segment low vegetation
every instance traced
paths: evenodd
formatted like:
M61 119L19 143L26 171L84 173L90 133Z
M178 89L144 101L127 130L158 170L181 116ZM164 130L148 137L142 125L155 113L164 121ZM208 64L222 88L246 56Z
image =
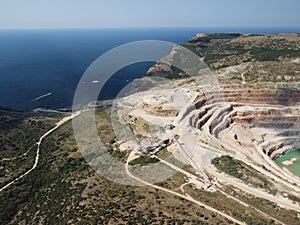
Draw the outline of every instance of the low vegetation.
M218 169L218 170L243 181L248 184L250 184L256 187L264 189L273 193L274 194L276 193L276 189L274 189L272 184L261 174L257 171L239 160L233 158L230 156L227 155L215 158L210 162Z
M0 193L1 202L0 207L0 224L113 224L216 224L231 224L228 220L207 210L169 194L147 187L133 187L120 185L107 180L89 167L76 147L72 129L71 123L67 123L55 132L48 136L41 145L41 151L40 160L37 168L29 174L6 190ZM97 121L102 121L104 126L109 124L104 122L109 120L108 112L101 112L96 115ZM115 138L109 131L109 128L107 125L107 130L99 133L109 142ZM116 157L123 157L124 152L112 152ZM174 180L182 180L181 175ZM144 158L143 162L149 160ZM98 128L101 128L100 123ZM171 179L169 185L171 185Z
M146 154L144 155L143 155L129 162L130 165L138 165L142 166L155 163L159 162L159 159L151 157L151 155Z
M211 206L232 216L242 221L246 222L246 224L266 224L264 225L270 224L274 224L274 221L268 219L258 213L258 212L251 208L245 206L238 203L234 200L227 197L218 191L216 192L208 192L198 189L195 188L191 185L189 185L185 187L185 189L188 193L196 199L200 200L206 204Z
M260 64L266 62L284 62L285 59L300 57L299 45L299 41L290 40L288 36L264 35L243 35L235 33L217 33L213 34L207 34L193 39L187 42L182 44L182 46L190 50L200 56L209 67L211 69L215 71L226 67L239 65L247 62ZM174 79L183 78L187 76L184 72L173 66L167 70L164 70L165 66L157 66L155 70L151 70L151 75L160 76L170 79ZM281 70L277 70L272 76L280 75L284 74Z
M293 210L289 210L281 207L274 203L266 199L260 198L244 192L234 187L229 185L229 186L224 187L226 192L257 208L267 214L285 223L285 224L294 225L298 225L299 223L299 212Z

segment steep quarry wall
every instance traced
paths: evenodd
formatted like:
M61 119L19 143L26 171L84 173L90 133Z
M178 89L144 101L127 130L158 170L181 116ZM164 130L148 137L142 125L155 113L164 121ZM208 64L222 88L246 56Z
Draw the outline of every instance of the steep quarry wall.
M238 86L231 87L227 85L223 87L224 91L221 101L210 104L204 97L195 103L196 112L190 119L190 125L204 131L204 127L208 127L209 134L219 139L224 133L231 134L232 138L221 141L228 142L231 146L234 141L241 146L247 146L252 142L256 141L262 148L263 153L267 155L273 159L289 151L300 148L300 111L299 107L300 103L300 90L291 90L285 91L281 90L253 89L252 90ZM253 134L239 139L241 129L246 130Z

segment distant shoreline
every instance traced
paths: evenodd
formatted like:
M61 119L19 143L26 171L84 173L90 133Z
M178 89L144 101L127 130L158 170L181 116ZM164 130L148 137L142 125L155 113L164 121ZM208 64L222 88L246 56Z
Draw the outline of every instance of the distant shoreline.
M0 73L6 75L1 77L0 82L0 105L4 108L12 109L16 111L29 111L39 107L52 109L71 108L74 92L83 73L94 60L105 52L122 44L134 41L149 39L154 39L167 41L175 43L183 43L196 37L197 33L242 33L246 34L281 33L285 33L289 32L294 33L300 32L300 28L283 28L277 27L261 28L227 28L219 27L211 28L179 27L139 28L89 28L83 29L79 28L65 29L32 29L0 30L0 43L6 46L0 53L0 58L7 59L1 63ZM145 72L143 66L133 68L130 72L125 70L120 73L121 77L117 77L109 84L111 88L102 91L105 96L100 99L110 99L114 97L114 92L122 89L122 85L128 84L128 80L136 79ZM29 100L37 96L50 92L54 94L39 102L27 105ZM111 37L116 37L116 40L112 40ZM70 38L75 41L70 42ZM40 32L41 36L36 34Z
M0 32L3 31L82 31L87 31L102 30L104 31L121 30L174 30L178 29L182 30L197 29L201 32L210 33L226 33L231 32L240 33L263 34L268 34L271 30L271 34L288 32L289 33L300 33L300 27L205 27L191 26L179 27L173 27L93 27L89 28L81 27L69 28L71 27L59 28L8 28L0 28Z

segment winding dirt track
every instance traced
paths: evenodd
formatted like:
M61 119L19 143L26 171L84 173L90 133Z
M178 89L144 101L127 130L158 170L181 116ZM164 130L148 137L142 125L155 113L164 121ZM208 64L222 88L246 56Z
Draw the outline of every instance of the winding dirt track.
M39 160L40 150L40 146L44 138L45 138L50 134L56 130L64 124L69 121L78 116L81 112L79 111L77 112L72 114L72 115L65 117L57 123L55 127L51 129L41 136L38 142L37 143L37 148L35 160L34 164L31 169L30 169L23 174L16 178L12 181L4 186L5 187L0 188L0 192L6 189L16 182L17 181L21 179L25 176L29 174L31 172L37 167Z
M201 202L196 200L187 194L184 195L165 188L160 187L147 182L140 179L131 174L128 168L128 161L125 166L126 171L127 175L136 180L148 186L164 191L182 198L194 203L206 209L216 213L226 218L235 223L242 225L246 224L220 211ZM37 149L36 153L35 162L31 169L30 169L23 174L16 178L12 181L0 189L0 192L6 189L16 182L24 177L34 170L37 166L39 161L40 151L40 146L44 138L45 138L60 127L67 122L80 115L80 112L76 112L78 113L73 113L72 115L65 117L57 123L55 127L51 129L41 136L38 142L37 143Z
M128 161L129 163L128 159L125 165L125 168L127 175L136 180L139 182L156 189L169 193L184 199L189 201L201 207L203 207L208 210L218 214L237 224L243 225L247 223L245 223L236 219L231 216L224 213L218 210L199 201L195 199L186 193L185 194L181 194L171 190L155 185L136 177L132 174L130 172L128 168ZM133 153L132 151L131 155ZM130 158L130 157L131 156L127 157Z
M157 157L154 157L160 160L161 162L175 170L185 175L189 178L189 182L182 184L179 189L186 195L188 195L184 189L184 185L185 186L188 184L193 184L200 188L205 184L199 180L196 176L182 169L175 166L168 162ZM227 193L220 189L221 188L216 187L218 191L219 191L224 195L236 201L242 205L249 207L255 210L267 218L275 221L279 224L284 224L283 222L267 214L255 207Z

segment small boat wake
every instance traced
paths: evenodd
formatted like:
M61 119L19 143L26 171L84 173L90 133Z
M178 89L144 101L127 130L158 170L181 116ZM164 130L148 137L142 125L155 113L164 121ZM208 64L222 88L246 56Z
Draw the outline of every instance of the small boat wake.
M49 96L53 94L50 92L49 93L42 95L27 102L28 103L34 102Z

